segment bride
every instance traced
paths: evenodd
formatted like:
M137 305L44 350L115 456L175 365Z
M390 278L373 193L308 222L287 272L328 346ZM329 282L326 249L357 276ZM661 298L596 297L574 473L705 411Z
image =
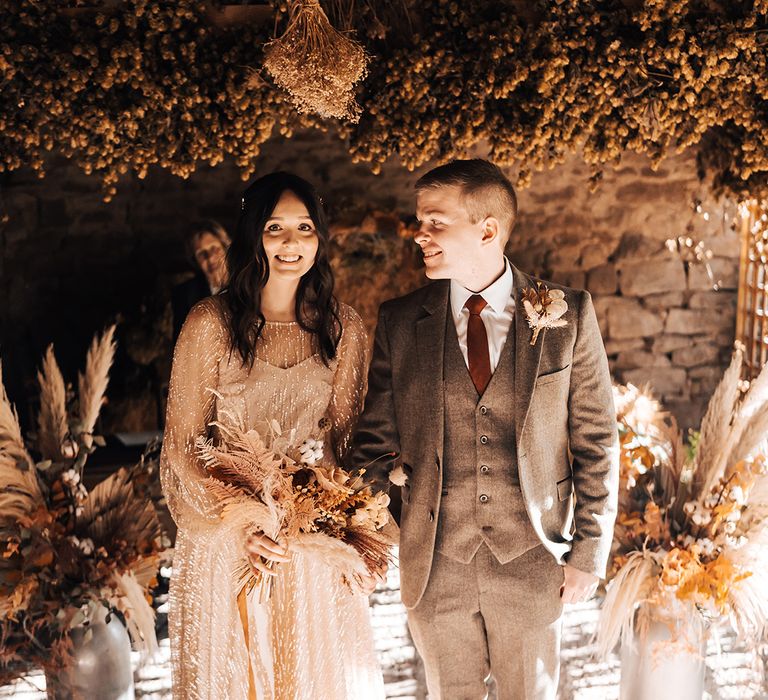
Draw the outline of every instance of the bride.
M384 698L383 684L374 653L367 596L350 592L330 569L309 555L291 551L262 534L250 537L227 526L203 483L204 473L193 448L197 437L209 435L209 425L225 410L243 416L247 427L263 431L270 420L296 430L296 442L318 435L320 423L329 424L325 456L342 465L350 445L351 434L364 400L367 344L363 322L353 309L336 301L328 255L329 234L321 201L309 182L289 173L274 173L256 180L244 193L242 214L228 254L229 284L225 292L198 303L189 314L175 348L161 465L163 488L178 529L171 584L170 631L173 672L174 699L349 700ZM270 560L281 563L269 600L261 605L255 592L238 594L231 573L246 551L254 568L263 571Z

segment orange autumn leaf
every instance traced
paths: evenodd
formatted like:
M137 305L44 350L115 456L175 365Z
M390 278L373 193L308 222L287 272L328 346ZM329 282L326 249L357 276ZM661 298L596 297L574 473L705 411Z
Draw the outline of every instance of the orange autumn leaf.
M646 506L644 514L644 528L647 535L651 538L657 541L661 541L667 538L669 533L663 519L661 511L657 504L650 500Z
M10 557L19 552L19 543L15 541L8 541L5 545L5 549L2 556L6 559Z

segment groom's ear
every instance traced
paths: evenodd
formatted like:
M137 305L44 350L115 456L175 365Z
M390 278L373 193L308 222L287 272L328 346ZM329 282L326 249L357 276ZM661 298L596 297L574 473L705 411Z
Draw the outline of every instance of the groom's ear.
M501 227L498 219L492 216L487 216L482 223L482 242L485 244L494 241L498 241L501 233Z

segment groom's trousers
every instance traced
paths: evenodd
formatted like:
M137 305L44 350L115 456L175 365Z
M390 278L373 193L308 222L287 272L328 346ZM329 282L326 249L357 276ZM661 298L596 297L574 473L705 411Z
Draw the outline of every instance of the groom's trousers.
M416 646L424 661L430 700L480 700L486 696L486 678L491 674L497 684L498 700L555 700L559 675L559 653L562 605L559 592L564 579L563 569L541 544L505 564L500 564L484 543L469 564L462 564L436 551L425 593L417 606L408 612L409 626Z

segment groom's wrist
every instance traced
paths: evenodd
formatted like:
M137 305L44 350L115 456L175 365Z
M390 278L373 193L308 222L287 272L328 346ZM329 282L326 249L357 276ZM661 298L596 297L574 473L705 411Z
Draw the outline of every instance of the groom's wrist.
M605 578L607 563L602 555L593 548L586 548L578 542L568 555L565 560L568 565L584 573L587 573L595 576L599 579Z

